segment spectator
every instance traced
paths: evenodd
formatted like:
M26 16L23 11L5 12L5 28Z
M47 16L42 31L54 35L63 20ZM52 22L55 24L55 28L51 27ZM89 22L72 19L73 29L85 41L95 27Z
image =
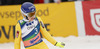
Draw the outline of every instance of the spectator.
M95 0L83 0L86 1L97 1Z
M35 4L40 3L44 3L44 0L0 0L1 1L1 5L10 5L21 4L25 2L30 2Z
M50 2L54 2L59 4L61 2L65 2L69 0L50 0Z
M1 4L1 0L0 1L0 6Z
M85 1L83 0L67 0L70 1Z
M34 0L33 3L37 4L38 3L44 3L44 0Z
M54 2L59 4L61 1L62 0L54 0Z

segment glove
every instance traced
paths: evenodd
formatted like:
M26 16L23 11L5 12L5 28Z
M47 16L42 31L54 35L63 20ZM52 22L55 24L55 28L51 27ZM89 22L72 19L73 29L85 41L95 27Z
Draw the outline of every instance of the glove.
M58 42L54 45L62 48L64 48L65 44L66 43L60 42Z

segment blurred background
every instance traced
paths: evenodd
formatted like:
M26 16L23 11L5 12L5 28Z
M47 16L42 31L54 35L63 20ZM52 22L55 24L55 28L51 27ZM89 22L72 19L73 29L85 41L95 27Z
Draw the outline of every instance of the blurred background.
M48 45L49 49L100 49L100 0L0 0L0 49L14 49L14 45L15 31L15 25L16 25L18 20L23 19L22 15L21 14L20 7L21 9L21 4L25 2L30 2L34 4L36 8L36 15L37 17L41 17L41 19L42 19L47 30L54 38L55 39L60 42L63 42L67 45L63 48L56 47L54 46L45 39L43 37L43 39L47 45ZM25 49L22 42L21 43L21 49Z
M35 4L46 3L55 3L64 2L77 1L97 1L95 0L0 0L0 5L16 5L21 4L25 2L30 2Z

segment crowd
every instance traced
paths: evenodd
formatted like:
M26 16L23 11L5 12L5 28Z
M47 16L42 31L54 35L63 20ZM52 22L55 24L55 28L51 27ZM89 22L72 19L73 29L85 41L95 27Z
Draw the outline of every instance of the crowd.
M54 2L57 3L70 1L95 1L93 0L0 0L0 5L12 5L21 4L25 2L30 2L35 4L42 3L50 3Z

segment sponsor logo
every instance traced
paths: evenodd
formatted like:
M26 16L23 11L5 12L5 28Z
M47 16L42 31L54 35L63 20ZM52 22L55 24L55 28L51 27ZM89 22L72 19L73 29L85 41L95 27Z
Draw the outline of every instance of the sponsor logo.
M35 8L33 7L35 6L31 6L31 7L28 8L30 9Z
M26 24L28 30L34 27L35 27L34 22L34 21L31 22Z
M29 30L34 27L36 26L34 25L30 25L32 26L28 26L27 29Z
M34 8L36 7L32 6L28 8L31 10L34 11L36 10Z
M100 32L100 9L90 9L90 13L91 21L93 28L99 32Z
M30 41L30 43L34 43L39 37L39 35L37 38Z
M18 30L16 36L18 39L19 33L19 31Z
M20 23L24 22L22 21L24 20L20 20Z

